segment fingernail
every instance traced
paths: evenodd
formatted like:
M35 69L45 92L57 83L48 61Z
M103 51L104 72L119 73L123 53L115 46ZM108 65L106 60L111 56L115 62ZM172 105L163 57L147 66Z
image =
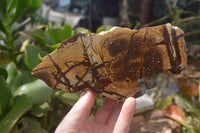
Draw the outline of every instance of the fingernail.
M80 95L79 99L86 94L87 91L85 91Z
M79 99L82 97L87 95L88 93L89 95L89 91L84 91L81 95Z
M135 111L136 103L136 102L135 98L131 97L129 97L128 99L127 97L126 103L127 101L130 105L131 106L132 106Z
M81 98L84 94L85 96L85 93L88 91L84 91L81 95Z

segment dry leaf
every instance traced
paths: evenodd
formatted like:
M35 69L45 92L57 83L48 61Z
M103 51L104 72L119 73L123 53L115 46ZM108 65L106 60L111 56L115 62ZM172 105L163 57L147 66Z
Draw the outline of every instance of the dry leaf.
M171 105L165 108L165 112L166 116L167 116L172 119L176 121L185 126L187 125L187 123L186 118L184 113L178 106L174 105Z

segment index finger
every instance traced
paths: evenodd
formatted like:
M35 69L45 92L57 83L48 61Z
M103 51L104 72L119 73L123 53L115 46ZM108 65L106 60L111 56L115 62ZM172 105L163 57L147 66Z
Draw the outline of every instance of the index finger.
M84 121L89 117L90 111L95 101L96 96L97 95L92 92L88 91L86 91L75 104L70 111L65 117L62 121L59 126L64 126L66 128L70 127L71 128L79 128Z
M90 111L95 101L96 95L95 93L94 95L94 93L90 91L86 91L84 95L83 93L83 97L82 95L80 98L72 108L68 114L69 115L73 115L71 116L75 115L77 119L84 119L88 117L89 117Z

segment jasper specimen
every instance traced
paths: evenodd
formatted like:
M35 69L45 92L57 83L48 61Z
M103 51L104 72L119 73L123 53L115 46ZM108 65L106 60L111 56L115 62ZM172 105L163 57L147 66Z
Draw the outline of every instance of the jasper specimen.
M168 23L164 25L152 27L148 27L137 30L132 30L127 28L115 27L108 31L97 34L87 34L79 33L64 41L62 43L55 51L42 58L42 63L41 63L33 69L32 75L45 81L50 87L71 93L86 90L90 90L107 97L114 99L124 100L126 98L131 96L136 97L143 95L145 88L149 89L155 86L154 81L155 78L160 72L178 74L185 68L187 61L186 51L184 37L183 38L184 33L181 29Z

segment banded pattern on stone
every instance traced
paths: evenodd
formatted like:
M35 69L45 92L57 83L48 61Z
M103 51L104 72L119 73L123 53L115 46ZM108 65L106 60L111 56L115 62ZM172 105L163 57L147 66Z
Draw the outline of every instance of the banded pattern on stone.
M177 74L181 72L185 67L187 63L187 58L184 37L183 38L184 33L181 29L168 23L164 25L144 28L137 30L133 30L126 28L114 27L109 31L96 34L88 34L79 33L64 41L62 43L57 49L48 55L42 58L42 63L35 67L32 73L34 76L43 80L52 88L72 93L88 89L113 99L124 99L131 96L137 97L143 95L145 88L149 89L155 86L155 78L160 72Z

